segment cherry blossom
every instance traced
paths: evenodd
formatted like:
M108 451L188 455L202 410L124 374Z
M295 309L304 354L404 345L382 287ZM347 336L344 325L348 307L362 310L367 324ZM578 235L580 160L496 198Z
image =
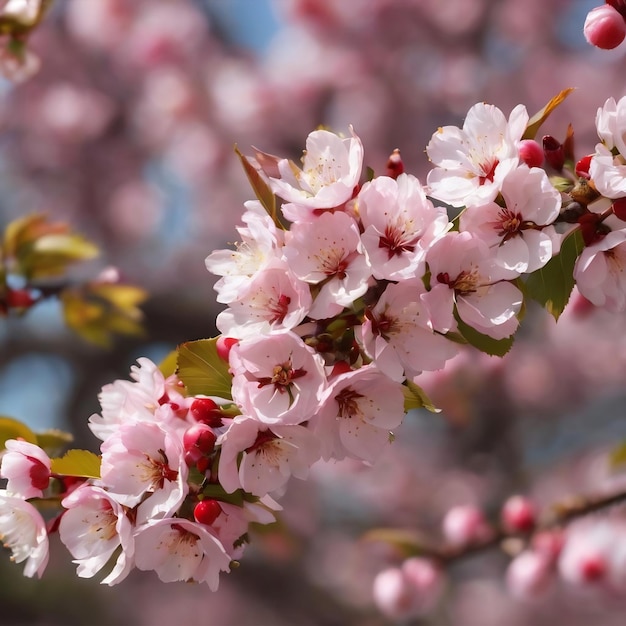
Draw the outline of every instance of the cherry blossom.
M185 402L181 394L175 390L175 384L173 380L167 381L155 363L144 357L140 357L137 361L138 365L131 366L131 377L134 382L123 380L118 380L104 386L99 396L102 411L101 415L95 414L90 417L89 424L90 428L95 435L103 440L113 434L121 424L130 421L142 421L151 422L155 421L155 413L162 402L170 400L169 395L173 396L172 400L178 409Z
M364 230L362 242L372 267L372 272L375 278L395 281L423 275L425 251L432 241L445 233L450 225L447 214L443 208L435 208L427 198L419 179L407 174L401 174L397 179L381 176L364 185L357 198L358 210Z
M432 137L427 147L427 154L436 167L428 173L427 182L431 196L458 207L483 201L493 201L501 188L502 181L506 174L517 167L519 160L518 143L521 139L529 118L525 107L521 104L515 107L507 120L502 111L493 105L478 103L469 110L462 128L447 126L439 129Z
M321 285L309 312L309 316L315 319L324 319L340 313L343 308L349 306L367 291L371 271L366 257L362 252L361 240L357 223L347 213L337 212L333 213L327 212L311 223L302 222L293 224L289 232L284 249L284 254L291 269L298 278L312 284Z
M545 265L558 250L558 236L552 224L559 215L561 204L561 195L553 186L544 170L521 165L507 174L502 181L501 193L504 200L504 206L493 201L485 204L469 206L460 216L460 228L474 234L485 241L495 254L497 263L512 272L512 279L520 274L533 272Z
M584 248L574 267L574 277L580 293L591 302L597 306L601 306L611 311L620 312L626 309L626 279L624 273L626 266L626 230L616 230L609 233L602 239Z
M233 398L240 407L244 415L252 416L268 425L281 424L298 424L310 419L315 413L326 382L322 361L318 354L306 346L298 336L288 331L263 337L243 340L230 350L230 364L233 375L232 392Z
M611 586L616 589L623 589L626 582L626 545L624 541L626 527L623 520L607 518L593 520L588 518L572 524L566 530L564 546L559 557L558 566L561 576L569 583L582 586L597 584Z
M341 459L347 456L374 463L390 442L390 431L402 423L404 399L401 386L371 364L336 377L324 395L319 411L314 420L313 429L320 439L322 446L322 456L326 461L332 458Z
M205 582L213 592L218 589L220 571L228 572L230 568L230 559L220 541L203 525L181 518L164 518L138 528L135 537L135 564L138 569L146 571L155 571L162 582L186 581Z
M45 523L41 515L33 505L19 497L11 495L5 490L0 490L0 539L6 548L9 548L12 552L11 560L17 563L25 562L24 575L28 577L36 576L41 577L47 565L49 556L49 543Z
M223 277L214 285L218 295L216 301L227 304L237 299L241 290L255 273L263 269L279 257L279 251L283 242L283 237L257 200L244 203L247 209L242 219L246 223L246 227L237 227L242 240L235 251L227 250L218 250L211 253L205 260L206 267L212 273Z
M121 505L132 507L139 505L137 513L137 524L142 523L152 517L166 517L176 511L188 492L187 475L187 467L183 459L183 449L181 439L157 424L137 422L123 425L101 445L102 454L101 473L102 483Z
M622 156L614 156L611 150L603 144L598 144L594 155L592 156L589 169L589 173L597 190L605 197L613 199L626 197L626 165Z
M501 339L511 336L517 328L519 323L516 317L521 308L523 298L521 292L512 283L501 280L506 271L497 266L489 249L484 242L468 232L457 233L452 231L446 237L439 240L429 249L427 259L431 272L431 290L427 297L431 303L437 302L438 306L448 299L450 312L454 303L459 316L463 321L480 332L496 339Z
M319 443L315 436L305 427L296 425L285 426L275 425L270 430L257 420L242 416L235 419L221 439L221 450L219 466L219 480L224 489L229 493L241 488L250 493L261 496L279 489L284 486L291 475L301 479L306 479L310 467L319 457Z
M224 335L240 339L250 336L276 331L293 329L304 320L312 304L312 297L308 284L300 280L289 270L289 266L283 262L278 261L256 273L245 287L243 287L237 299L230 302L229 307L217 316L216 326Z
M103 579L102 584L114 585L122 581L132 569L134 548L133 528L123 506L102 488L89 485L83 485L75 490L62 501L62 506L67 509L62 515L59 525L60 538L74 558L74 562L78 564L77 573L78 577L92 577L106 565L117 550L121 548L112 571Z
M441 369L447 360L453 357L459 349L455 344L433 331L431 312L424 299L426 292L421 279L389 284L374 306L367 310L361 330L360 337L364 350L386 376L397 381L402 381L405 377L413 377L425 370L434 370ZM447 330L453 325L450 320ZM450 317L452 312L450 307L448 312Z
M302 170L285 158L278 162L280 178L269 177L273 192L288 202L314 209L328 209L340 206L350 200L361 176L363 149L361 141L350 127L351 138L344 138L325 130L314 131L307 137Z
M0 459L0 477L7 479L7 492L28 499L43 496L43 491L48 487L51 474L51 461L45 451L37 445L21 440L6 440L5 445L6 451Z

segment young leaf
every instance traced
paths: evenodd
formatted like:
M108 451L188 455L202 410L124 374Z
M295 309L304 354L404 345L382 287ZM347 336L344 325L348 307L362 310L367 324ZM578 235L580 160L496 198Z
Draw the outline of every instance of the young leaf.
M194 395L200 394L219 397L231 400L231 387L232 379L228 369L228 364L218 356L216 346L217 338L194 341L187 342L179 346L178 351L177 374L185 385L189 394Z
M276 199L269 186L248 158L243 155L235 145L235 151L241 162L249 182L253 189L257 198L261 203L269 215L275 223L278 228L283 228L277 217L276 206Z
M403 384L404 402L404 407L405 413L413 409L424 408L431 412L437 413L441 411L441 409L437 408L428 397L422 388L410 380L407 379L404 386Z
M623 467L626 463L626 441L621 441L617 446L613 448L609 454L609 465L611 469L623 469Z
M525 284L525 293L545 308L557 321L566 306L575 283L573 276L573 270L576 260L584 248L582 236L580 229L576 229L567 236L562 243L559 254L555 256L542 268L530 274Z
M37 437L33 431L25 424L15 419L4 416L0 416L0 450L5 449L5 442L9 439L15 439L20 438L30 443L37 443Z
M73 441L73 434L56 429L50 429L45 431L37 433L37 444L46 451L49 456L60 454L65 447Z
M100 478L100 470L101 460L99 456L87 450L73 449L67 452L64 456L51 459L51 473L61 475L88 478Z
M407 529L393 528L375 528L368 531L362 536L362 540L368 542L380 542L392 545L406 557L419 555L422 551L425 544L424 538L415 531Z
M457 315L458 330L467 341L471 345L483 352L491 356L503 356L509 351L513 344L514 340L514 335L503 339L495 339L487 335L481 333L461 320Z
M159 369L165 378L176 373L176 371L178 354L177 350L172 350L159 364Z
M539 129L543 123L549 116L554 109L559 106L574 89L575 88L567 88L551 99L543 108L530 118L525 131L521 139L534 139Z

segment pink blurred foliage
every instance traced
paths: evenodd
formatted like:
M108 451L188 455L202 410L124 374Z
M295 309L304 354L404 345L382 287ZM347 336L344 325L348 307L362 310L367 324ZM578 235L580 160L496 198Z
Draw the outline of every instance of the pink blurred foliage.
M235 142L245 154L252 144L267 152L298 157L305 134L320 124L345 132L352 123L364 143L370 166L381 173L393 148L400 148L406 170L424 178L429 165L423 150L436 127L458 122L473 103L486 100L508 112L520 102L533 114L564 87L577 87L545 126L562 139L569 122L575 127L577 156L585 155L596 141L593 121L597 107L609 96L621 97L623 47L601 56L573 41L583 32L557 30L576 3L565 0L354 0L276 0L275 9L283 24L266 52L258 57L223 40L208 13L190 0L71 0L32 36L32 47L44 62L38 76L14 89L0 101L10 184L20 191L12 214L44 209L73 221L107 249L107 262L117 264L125 275L154 291L171 294L201 288L210 300L204 256L234 237L234 229L250 191L232 146ZM442 371L417 378L442 414L406 418L392 450L373 469L350 461L316 466L309 482L293 481L284 500L286 530L255 539L258 558L291 565L316 589L335 599L358 624L383 624L372 612L371 584L379 570L400 558L392 548L354 540L371 525L413 528L438 539L444 514L455 505L482 506L494 512L508 493L524 490L540 507L581 490L607 489L621 480L607 465L608 438L571 455L532 467L525 466L524 433L538 424L546 438L567 430L567 415L622 389L626 355L624 318L598 311L584 315L573 305L556 324L544 312L528 311L533 321L504 360L465 350ZM571 608L571 595L564 584L543 603L527 603L507 594L503 583L504 561L492 555L483 562L469 561L453 569L444 607L420 623L442 626L550 624L624 623L615 604ZM137 596L134 623L160 625L188 615L188 624L209 601L195 589L158 591L137 574L128 589ZM292 623L295 614L281 615L278 599L247 597L235 574L210 601L215 624Z

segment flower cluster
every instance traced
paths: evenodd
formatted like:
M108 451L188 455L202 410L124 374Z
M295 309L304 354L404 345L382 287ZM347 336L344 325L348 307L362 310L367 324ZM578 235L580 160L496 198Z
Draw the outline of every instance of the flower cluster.
M0 533L18 561L26 560L25 575L41 575L47 563L48 534L56 530L78 565L78 575L90 577L106 568L105 584L120 583L133 568L156 571L162 581L195 580L217 589L220 573L230 569L243 552L251 523L270 524L290 476L305 480L313 463L348 458L372 464L390 444L408 409L430 404L418 385L421 372L439 370L468 343L490 354L503 354L510 348L527 300L536 299L558 318L574 285L593 303L618 312L626 308L622 275L626 229L624 207L626 99L607 101L596 116L600 141L593 155L574 160L572 130L563 143L545 135L541 144L534 140L538 128L566 95L564 91L532 119L521 104L507 117L495 105L475 104L461 127L442 127L433 136L426 149L433 166L424 183L405 171L398 151L391 155L386 174L365 176L363 144L352 128L347 138L322 129L308 135L302 165L258 151L254 160L240 156L258 199L247 203L236 249L214 251L206 260L207 269L219 276L216 299L227 306L217 319L220 338L182 344L174 356L176 366L140 359L131 371L132 381L118 381L104 387L100 396L102 412L90 418L91 431L101 440L100 457L81 450L68 457L50 458L41 443L9 438L1 461L0 476L8 481L0 496ZM394 580L434 587L439 583L434 565L411 560ZM57 499L62 512L47 524L35 506L40 498Z

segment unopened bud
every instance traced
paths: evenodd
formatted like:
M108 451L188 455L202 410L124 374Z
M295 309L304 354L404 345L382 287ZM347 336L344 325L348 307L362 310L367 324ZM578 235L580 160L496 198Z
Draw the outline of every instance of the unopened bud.
M526 550L514 558L507 569L506 576L506 580L507 586L512 594L518 598L527 599L535 597L545 592L549 587L554 577L551 562L541 553L530 550Z
M626 221L626 198L620 198L613 201L613 205L612 206L614 215L623 221Z
M392 153L389 158L386 165L386 175L396 180L400 174L404 173L404 166L399 149L396 148Z
M563 167L565 159L564 150L562 145L560 142L550 135L545 135L542 139L543 151L546 162L557 171L561 171Z
M526 498L522 496L513 496L504 503L501 514L503 527L509 532L518 533L528 533L534 528L536 521L536 516L533 504Z
M614 7L607 4L592 9L588 14L585 21L583 29L585 37L590 44L602 49L611 49L615 48L621 44L626 36L626 22L622 14Z
M491 529L484 516L481 510L474 506L470 505L464 505L455 507L449 510L445 516L443 522L443 534L446 540L452 545L458 547L466 546L484 541L490 537L492 533Z
M541 167L544 161L544 153L542 148L537 141L530 139L520 140L518 146L520 159L529 167Z

